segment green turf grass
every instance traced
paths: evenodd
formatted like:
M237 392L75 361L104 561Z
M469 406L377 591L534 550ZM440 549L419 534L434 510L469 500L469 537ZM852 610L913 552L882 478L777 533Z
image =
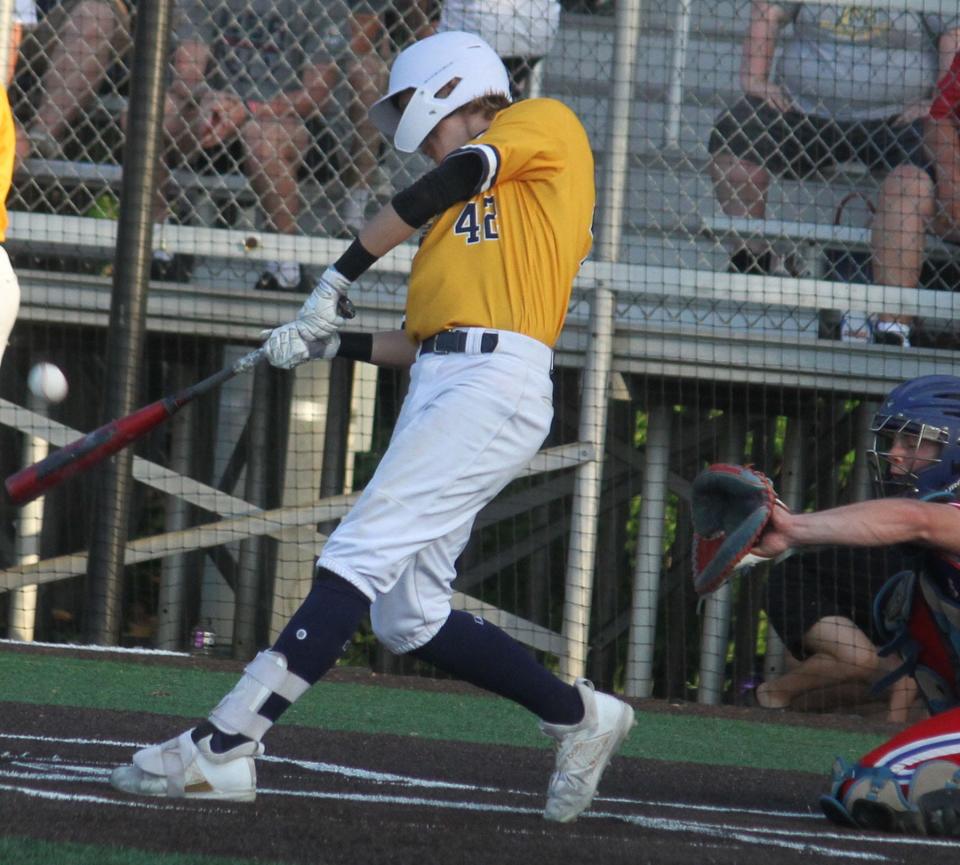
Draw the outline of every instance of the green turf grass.
M336 682L320 682L285 714L281 722L336 730L416 736L423 738L548 748L548 741L525 710L505 700L478 695L441 693ZM3 700L53 705L111 709L203 717L237 681L236 673L108 660L0 651L0 677ZM621 752L628 756L708 764L828 773L835 754L854 759L882 743L880 735L815 729L806 727L676 714L638 712L638 724ZM103 729L103 738L110 738L111 730Z
M260 860L252 860L190 854L168 854L151 851L140 851L132 849L68 843L56 843L20 837L0 837L0 862L21 865L87 865L249 865L281 865Z
M491 697L412 690L322 681L287 712L281 722L346 731L394 734L446 740L538 747L549 746L528 713L508 701ZM38 704L100 708L202 717L237 680L236 673L98 659L0 651L0 678L3 700ZM641 712L635 729L621 752L628 756L717 765L729 765L827 773L835 753L854 758L880 744L880 736L745 721ZM0 862L27 865L233 865L272 865L263 861L195 855L169 854L87 845L57 843L17 837L0 837ZM111 738L111 729L104 727L103 738Z

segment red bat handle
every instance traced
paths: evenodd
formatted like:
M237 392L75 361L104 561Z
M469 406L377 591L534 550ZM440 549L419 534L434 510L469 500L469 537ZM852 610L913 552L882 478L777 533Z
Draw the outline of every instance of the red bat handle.
M8 477L4 484L8 499L13 505L21 505L40 496L45 490L121 449L150 429L165 420L179 409L179 405L171 404L171 400L159 400L126 417L112 421L58 450L40 462L25 468Z

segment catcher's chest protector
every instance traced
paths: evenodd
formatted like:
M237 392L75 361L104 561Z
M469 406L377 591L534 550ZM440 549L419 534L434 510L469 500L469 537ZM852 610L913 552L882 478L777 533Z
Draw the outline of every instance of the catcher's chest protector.
M879 689L904 675L913 675L932 715L960 705L960 602L952 597L952 580L946 579L956 574L943 573L943 568L955 570L950 563L937 558L927 557L927 562L920 572L904 571L891 578L878 594L874 606L874 618L879 631L888 641L880 650L881 656L897 651L905 663L876 685Z

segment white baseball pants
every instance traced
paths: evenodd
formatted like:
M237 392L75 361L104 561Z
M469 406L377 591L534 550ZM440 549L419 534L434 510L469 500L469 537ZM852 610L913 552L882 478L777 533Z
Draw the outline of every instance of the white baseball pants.
M470 327L466 353L424 354L412 365L410 386L387 451L362 496L326 542L318 564L341 576L372 600L371 619L377 637L392 653L407 653L425 644L439 631L449 615L455 561L465 547L477 513L534 458L548 433L553 416L550 348L527 336L501 331L495 352L480 354L480 339L485 330Z
M20 300L20 290L18 280L5 250L0 245L0 361L8 343L9 337L17 316Z

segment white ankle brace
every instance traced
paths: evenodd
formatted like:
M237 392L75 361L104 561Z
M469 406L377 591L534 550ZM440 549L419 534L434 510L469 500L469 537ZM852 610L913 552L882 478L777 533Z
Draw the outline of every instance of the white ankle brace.
M259 711L273 693L292 703L308 690L310 684L298 676L287 671L287 661L284 655L268 650L258 654L245 668L244 674L236 685L211 712L209 718L219 729L228 734L241 734L258 742L274 722L261 715Z

